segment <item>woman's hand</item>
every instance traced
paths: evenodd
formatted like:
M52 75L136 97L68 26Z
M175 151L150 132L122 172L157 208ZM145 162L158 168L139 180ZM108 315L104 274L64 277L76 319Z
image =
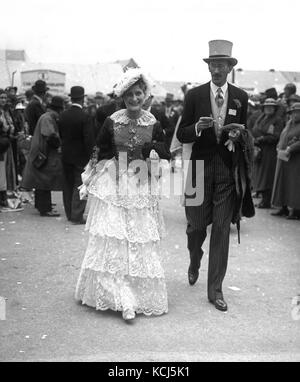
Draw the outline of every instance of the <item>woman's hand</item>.
M159 158L159 156L157 152L153 149L150 151L149 158L152 160L158 160Z

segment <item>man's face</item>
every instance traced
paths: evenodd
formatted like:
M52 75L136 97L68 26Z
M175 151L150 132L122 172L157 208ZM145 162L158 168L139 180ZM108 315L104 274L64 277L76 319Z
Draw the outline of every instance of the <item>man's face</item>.
M293 93L293 89L289 86L285 86L284 91L284 93L287 99L290 95L294 94Z
M208 65L211 76L212 81L216 86L220 87L224 85L226 83L228 74L230 73L232 69L232 65L230 65L228 61L224 60L219 60L215 61L211 61Z
M0 96L0 106L3 107L6 105L7 101L7 95L4 93L3 92Z
M298 123L300 120L300 110L296 110L292 112L292 120L296 123Z

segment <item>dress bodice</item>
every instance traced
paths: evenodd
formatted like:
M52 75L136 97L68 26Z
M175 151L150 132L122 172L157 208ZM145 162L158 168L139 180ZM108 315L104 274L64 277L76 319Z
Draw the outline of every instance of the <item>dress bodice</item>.
M110 117L114 123L113 129L114 137L115 148L117 156L121 152L126 152L128 161L129 162L136 159L143 159L142 150L143 146L147 143L151 143L152 139L154 125L156 121L155 117L150 113L146 111L142 110L142 115L137 119L130 119L127 115L126 110L119 110Z

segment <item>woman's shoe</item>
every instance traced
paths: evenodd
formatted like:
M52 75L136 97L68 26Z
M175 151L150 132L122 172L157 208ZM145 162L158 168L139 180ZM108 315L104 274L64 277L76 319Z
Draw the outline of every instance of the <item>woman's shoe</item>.
M135 317L135 313L134 311L130 309L127 309L123 311L122 314L123 319L127 321L129 320L133 320Z

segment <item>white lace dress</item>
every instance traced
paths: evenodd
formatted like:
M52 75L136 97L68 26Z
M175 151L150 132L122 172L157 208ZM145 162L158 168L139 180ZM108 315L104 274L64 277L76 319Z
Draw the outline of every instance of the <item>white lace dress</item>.
M103 133L100 142L110 152L115 155L106 161L101 161L92 169L88 167L83 177L89 178L87 185L90 201L90 207L86 227L89 232L89 239L76 288L75 298L83 303L101 310L111 309L117 311L131 309L138 313L142 313L146 315L160 315L168 311L167 293L164 272L161 263L161 239L164 234L164 224L158 196L150 194L148 183L140 186L138 194L130 195L130 183L134 178L121 175L116 183L107 168L116 164L120 151L128 153L128 162L134 159L142 159L142 148L144 144L152 141L155 119L150 113L146 112L137 120L131 120L127 117L126 110L120 110L107 119L102 128ZM126 195L123 191L126 184L129 191Z

